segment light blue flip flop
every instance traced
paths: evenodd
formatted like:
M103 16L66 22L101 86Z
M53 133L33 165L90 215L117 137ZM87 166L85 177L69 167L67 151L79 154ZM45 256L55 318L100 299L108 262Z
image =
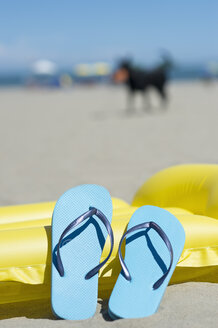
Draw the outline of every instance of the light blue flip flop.
M163 209L153 206L143 206L134 212L127 227L127 231L123 236L119 245L119 257L122 269L109 300L109 314L113 319L120 318L138 318L150 316L156 312L171 277L182 252L185 241L185 233L182 226L175 216ZM125 258L125 263L121 253L121 246L123 241L126 237Z
M113 233L110 224L112 217L112 201L109 192L101 186L93 185L82 185L69 190L62 195L57 202L53 213L52 222L52 266L51 289L51 302L54 313L60 318L72 320L80 320L89 318L94 315L96 310L98 290L98 271L106 262L110 256L112 251L114 242L113 237ZM110 252L107 258L99 264L106 238L109 233L111 244Z

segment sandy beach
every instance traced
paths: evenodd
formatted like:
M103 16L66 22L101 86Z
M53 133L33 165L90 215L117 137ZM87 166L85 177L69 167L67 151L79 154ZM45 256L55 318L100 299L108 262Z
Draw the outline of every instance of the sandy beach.
M95 183L105 186L114 197L119 197L130 203L136 191L146 179L160 170L173 165L187 163L218 163L217 141L218 137L218 83L212 83L207 85L202 82L174 82L169 85L169 104L167 109L159 109L158 98L152 93L153 108L148 112L143 110L140 96L136 100L136 108L131 115L126 115L126 94L124 89L120 87L92 86L76 87L69 90L0 89L0 179L1 183L0 206L39 202L55 200L66 190L76 185L86 183ZM73 322L55 319L51 312L50 305L48 300L0 305L0 327L35 327L39 325L46 327L102 327L106 326L125 327L192 327L216 327L218 323L218 285L209 283L187 283L168 287L158 312L151 317L138 320L123 320L111 321L107 314L107 301L99 301L96 313L92 319L81 322Z

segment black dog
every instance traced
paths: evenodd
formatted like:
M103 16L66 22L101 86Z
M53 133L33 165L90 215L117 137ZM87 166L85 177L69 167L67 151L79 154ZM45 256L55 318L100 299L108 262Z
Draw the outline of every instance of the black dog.
M166 89L166 85L168 78L168 73L169 69L172 65L172 61L165 57L162 64L153 69L148 71L143 69L133 67L130 61L123 61L115 72L113 78L115 82L122 82L126 84L129 90L128 109L132 109L132 103L133 95L136 91L140 91L144 95L148 88L154 88L158 92L161 97L164 108L167 101ZM145 109L149 109L150 105L146 100Z

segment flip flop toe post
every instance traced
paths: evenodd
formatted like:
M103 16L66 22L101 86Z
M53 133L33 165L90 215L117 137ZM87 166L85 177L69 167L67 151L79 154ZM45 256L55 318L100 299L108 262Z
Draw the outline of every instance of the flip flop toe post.
M58 317L71 320L80 320L89 318L93 316L96 310L98 289L98 271L110 256L113 246L113 235L110 224L112 217L112 203L110 195L108 191L102 187L95 185L82 185L71 189L64 193L57 202L53 213L52 222L52 268L51 291L51 302L53 311ZM111 244L111 250L107 257L103 262L99 264L104 244L109 233Z
M134 212L128 225L126 234L122 237L119 247L119 256L122 269L111 295L109 302L109 314L113 319L118 318L138 318L150 316L156 312L184 247L185 239L185 233L182 226L175 216L163 209L153 206L143 206ZM125 255L124 260L121 253L121 245L126 238Z

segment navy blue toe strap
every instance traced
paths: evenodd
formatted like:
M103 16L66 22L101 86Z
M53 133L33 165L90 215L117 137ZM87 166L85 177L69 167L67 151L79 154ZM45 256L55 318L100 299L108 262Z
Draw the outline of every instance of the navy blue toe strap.
M94 215L98 217L102 222L105 226L109 235L111 244L110 252L109 253L105 260L103 261L91 270L86 274L85 279L89 279L95 275L107 261L109 258L112 252L114 244L114 238L112 229L110 223L106 217L100 210L95 208L92 208L86 212L70 223L63 232L60 237L59 241L57 245L57 269L61 277L65 276L64 275L64 268L61 257L60 253L61 243L63 239L70 230L74 228L87 219L93 216Z
M155 230L159 235L162 239L166 245L170 253L170 257L171 257L169 268L167 270L160 279L159 279L153 284L153 288L154 290L160 287L162 283L163 283L169 272L171 268L173 261L173 251L172 246L167 236L160 226L154 222L150 221L152 222L147 222L140 224L137 225L129 229L122 237L120 241L118 253L119 254L119 258L123 272L124 277L129 281L131 281L131 276L122 256L121 249L122 244L127 235L138 230L149 228L151 228Z

